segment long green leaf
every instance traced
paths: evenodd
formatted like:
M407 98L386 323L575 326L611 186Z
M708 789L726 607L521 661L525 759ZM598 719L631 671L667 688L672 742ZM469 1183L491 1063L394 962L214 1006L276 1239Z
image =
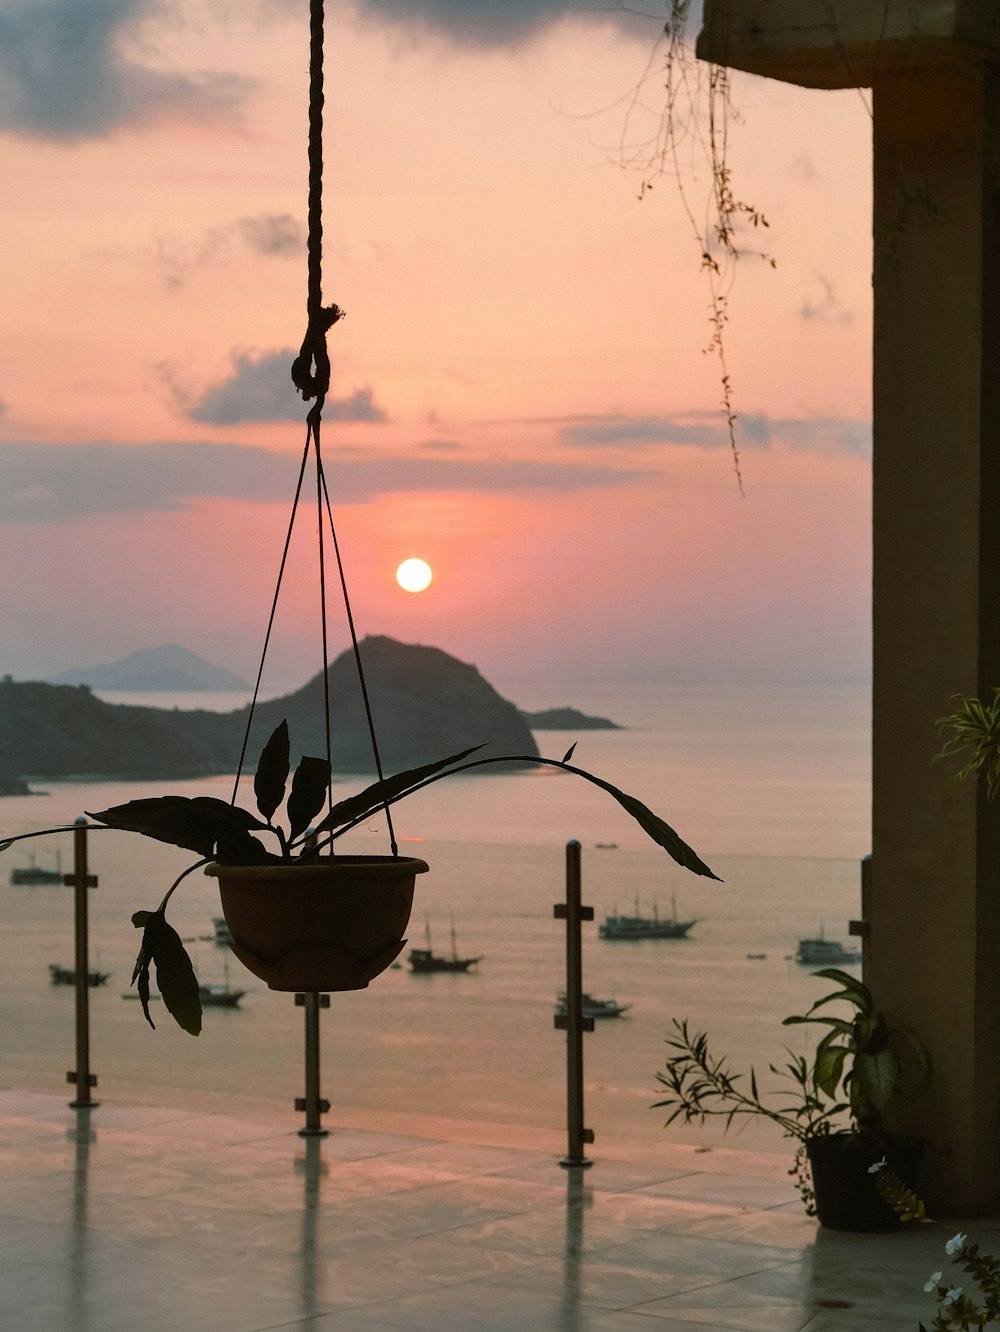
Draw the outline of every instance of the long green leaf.
M290 767L290 746L287 722L283 720L269 738L261 754L254 779L254 788L258 809L264 819L269 823L283 801Z

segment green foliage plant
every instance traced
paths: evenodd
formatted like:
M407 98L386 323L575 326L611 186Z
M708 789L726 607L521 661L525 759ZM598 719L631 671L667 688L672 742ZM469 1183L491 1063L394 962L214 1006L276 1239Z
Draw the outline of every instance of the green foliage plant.
M938 1306L931 1326L919 1323L919 1332L978 1332L1000 1322L1000 1260L970 1243L965 1233L957 1233L944 1244L945 1255L978 1286L981 1302L977 1303L961 1285L944 1280L943 1268L931 1273L923 1290L936 1296ZM868 1167L871 1173L877 1176L876 1183L883 1198L898 1214L902 1222L932 1224L922 1201L887 1166L884 1158Z
M910 1032L890 1026L863 983L838 968L826 968L814 973L839 987L814 1003L807 1013L784 1018L782 1026L815 1024L829 1028L818 1041L811 1059L787 1050L788 1063L768 1067L780 1081L780 1089L762 1094L754 1067L748 1077L731 1071L725 1060L711 1054L706 1033L692 1033L687 1021L673 1020L673 1035L665 1041L671 1053L656 1078L668 1093L651 1107L669 1109L666 1125L678 1121L703 1124L710 1118L723 1118L726 1132L737 1119L762 1118L777 1124L785 1136L797 1142L791 1171L809 1215L816 1214L805 1151L808 1140L837 1131L878 1132L892 1097L912 1086L924 1085L930 1073L926 1049ZM848 1004L848 1017L817 1012L834 1001Z
M975 697L958 696L958 705L952 713L939 719L937 724L940 730L949 735L938 757L963 755L967 763L955 776L960 781L985 775L988 799L995 799L1000 792L1000 687L995 687L993 703L985 703Z
M336 840L388 807L446 777L499 763L543 764L580 777L608 793L675 862L698 876L719 878L663 819L636 798L571 762L575 744L558 760L523 754L469 758L483 746L475 746L436 761L391 775L338 802L332 801L330 763L324 758L304 756L291 775L289 732L283 720L270 737L261 754L254 780L256 813L214 797L161 796L135 800L88 815L91 829L120 829L189 850L202 857L174 880L156 910L136 911L131 921L144 932L133 976L147 1021L153 1026L149 1008L151 966L166 1008L185 1031L198 1036L202 1021L199 987L191 961L177 932L166 920L166 908L175 890L188 875L212 862L233 866L310 864L333 853ZM0 851L23 839L79 827L74 825L21 835L0 843ZM284 821L276 821L283 804Z

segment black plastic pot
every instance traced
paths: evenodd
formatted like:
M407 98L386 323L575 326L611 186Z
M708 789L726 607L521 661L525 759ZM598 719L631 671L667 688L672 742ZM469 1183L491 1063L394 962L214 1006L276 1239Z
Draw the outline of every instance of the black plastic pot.
M805 1145L812 1175L817 1218L822 1226L830 1229L860 1232L878 1232L895 1230L902 1225L897 1214L879 1193L875 1176L870 1170L871 1166L885 1157L887 1165L910 1187L914 1187L924 1145L922 1140L871 1132L843 1132L808 1139Z

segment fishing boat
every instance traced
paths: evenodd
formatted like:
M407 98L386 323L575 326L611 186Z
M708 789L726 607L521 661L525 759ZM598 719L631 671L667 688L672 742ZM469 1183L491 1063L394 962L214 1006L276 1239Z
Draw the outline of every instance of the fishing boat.
M38 866L33 855L29 856L29 864L25 866L11 868L9 882L13 886L64 885L64 877L61 861L61 854L56 852L56 868L49 868Z
M608 916L599 927L599 935L602 939L615 940L659 939L685 938L688 932L701 918L680 921L677 916L676 901L672 896L672 914L670 918L660 919L655 902L652 918L640 915L638 900L635 907L636 914L631 916L615 914Z
M236 1008L246 992L244 989L234 989L230 986L228 960L224 964L224 978L222 982L199 983L199 995L203 1007L215 1007Z
M826 940L822 936L818 938L800 939L795 959L799 964L811 966L824 966L854 964L860 963L862 959L861 950L845 948L841 942L836 940Z
M451 937L452 949L450 957L436 954L432 951L429 918L425 918L425 928L426 948L411 948L408 958L411 971L423 974L437 972L467 972L479 962L482 957L459 957L457 951L454 920L451 924Z
M65 985L75 985L77 974L76 969L63 967L53 964L49 964L50 979L52 984ZM94 970L87 971L88 986L97 987L105 984L110 977L110 973Z
M240 1001L245 994L245 990L229 988L228 980L222 983L204 983L199 985L199 994L203 1007L237 1007Z
M616 999L598 999L585 992L581 996L582 1017L591 1019L611 1017L618 1017L627 1012L632 1005L626 1004L619 1004ZM566 993L560 993L557 997L555 1013L558 1017L567 1017L568 1009L568 1002Z

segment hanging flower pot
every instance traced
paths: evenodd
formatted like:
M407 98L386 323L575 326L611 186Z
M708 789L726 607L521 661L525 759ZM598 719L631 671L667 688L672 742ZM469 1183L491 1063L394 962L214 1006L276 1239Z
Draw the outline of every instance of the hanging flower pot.
M277 991L340 991L366 988L401 953L412 905L415 877L429 868L424 860L408 857L342 855L324 857L310 864L231 866L212 862L204 872L218 879L223 911L232 936L232 951L249 970Z
M423 860L398 856L393 838L393 856L332 855L334 841L400 801L442 778L495 764L541 764L580 777L608 793L675 862L698 876L718 878L674 829L638 799L570 762L573 747L560 760L519 753L469 758L480 746L383 778L354 795L332 804L330 761L306 755L291 775L288 727L282 721L263 748L254 779L257 813L213 797L164 796L135 800L90 814L94 826L128 831L191 850L202 858L177 877L155 910L136 911L131 920L144 933L133 976L148 1022L152 970L166 1009L183 1028L196 1036L201 1031L202 1016L198 982L181 938L165 918L173 892L188 875L200 868L219 880L223 908L238 959L274 990L304 992L361 989L388 967L402 949L413 898L415 876L429 869ZM18 836L0 844L0 850L25 837L44 835L40 832ZM275 819L284 804L284 821ZM75 830L76 825L44 832Z

